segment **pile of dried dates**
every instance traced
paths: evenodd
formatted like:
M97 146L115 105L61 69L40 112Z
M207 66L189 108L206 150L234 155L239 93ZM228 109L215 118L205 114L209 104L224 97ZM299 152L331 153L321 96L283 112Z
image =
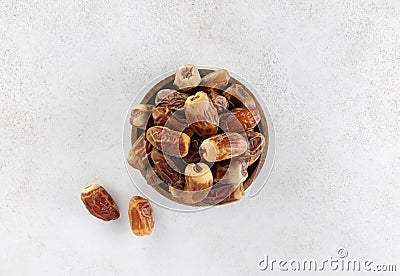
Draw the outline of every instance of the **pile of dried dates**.
M261 114L254 99L242 85L232 83L227 70L217 70L202 77L195 65L185 64L177 70L173 84L167 85L160 90L147 102L134 107L131 112L130 123L135 130L135 138L127 158L128 163L134 168L139 170L149 185L153 186L156 190L166 192L169 198L183 204L200 206L221 204L238 200L244 196L244 184L252 167L257 165L257 161L262 153L266 148L267 141L263 134L258 132Z
M130 122L136 135L127 159L128 163L134 168L139 170L149 185L175 201L183 204L201 206L222 204L239 200L244 196L244 183L257 164L257 160L267 148L268 140L258 131L261 115L254 98L239 84L230 83L231 78L226 70L218 70L201 77L197 68L186 63L177 70L173 84L158 91L147 103L138 105L131 110ZM120 216L118 206L105 188L97 184L93 184L81 190L81 199L88 211L94 216L105 221L117 220ZM150 235L154 228L153 210L148 200L139 196L133 196L129 202L128 214L131 230L137 236Z

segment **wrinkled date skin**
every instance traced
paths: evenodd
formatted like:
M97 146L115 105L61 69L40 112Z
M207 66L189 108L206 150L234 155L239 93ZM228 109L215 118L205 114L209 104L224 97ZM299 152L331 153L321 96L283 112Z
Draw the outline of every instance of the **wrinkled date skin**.
M231 112L225 113L220 116L220 126L224 131L229 132L238 132L238 133L253 129L260 122L261 118L259 111L256 109L236 108L231 110Z
M242 182L230 195L220 202L220 204L231 203L229 202L237 201L243 198L245 194L244 186Z
M141 236L150 235L154 228L155 220L154 222L153 210L148 200L142 197L138 196L133 196L130 201L128 211L128 215L131 229L133 233L137 236Z
M215 163L212 168L214 177L214 183L229 184L236 186L240 183L244 182L248 176L247 167L248 169L248 160L245 158L238 157L231 160L227 160L220 162Z
M167 161L163 153L155 149L153 149L151 153L151 158L154 164L154 170L157 175L168 185L180 190L183 190L185 184L184 175L181 174L175 169L170 166L171 163Z
M179 132L183 132L189 136L191 136L190 137L194 135L194 131L192 127L187 123L183 109L179 109L181 110L178 110L173 113L165 124L165 127L167 127L171 129Z
M199 138L194 138L196 139L192 139L190 145L188 154L182 159L187 163L196 163L200 162L201 158L199 151L200 146L202 142L205 139Z
M229 82L230 78L230 77L227 70L223 69L210 73L203 77L199 85L203 90L208 92L216 90L221 90L225 88Z
M185 178L186 182L184 190L187 191L197 191L206 189L210 188L213 182L213 176L210 169L207 164L203 163L191 163L186 166L185 171Z
M219 114L223 112L227 109L228 109L229 105L228 101L225 97L214 91L211 91L208 95L211 100L216 108Z
M254 164L259 158L265 146L265 140L264 135L258 132L250 131L246 131L247 139L248 143L249 157L248 167Z
M221 93L234 107L237 107L256 108L256 105L254 100L250 95L248 92L246 92L242 86L237 84L233 84Z
M197 68L192 64L185 64L178 68L178 69L175 74L174 85L180 89L186 90L196 86L201 82L201 77L199 72Z
M187 164L186 163L182 158L178 157L171 156L165 155L164 156L165 160L167 161L169 166L179 173L182 174L184 174L185 168Z
M153 121L155 126L164 126L165 124L169 119L173 113L173 110L165 106L158 106L152 111L152 115Z
M155 126L148 129L146 133L146 139L157 149L161 151L166 154L178 157L183 157L188 154L190 142L190 138L187 134L172 130L166 127L159 126Z
M204 159L209 162L216 162L232 158L240 155L247 151L247 143L246 139L241 135L237 133L222 133L224 134L219 134L204 140L200 146L200 151Z
M220 203L234 192L236 187L234 185L217 183L212 186L212 188L206 197L202 202L209 205L216 205Z
M157 94L155 98L155 104L158 106L164 106L174 110L182 109L184 105L186 100L189 96L188 94L179 92L175 90L171 89L161 89Z
M139 104L132 109L130 117L130 124L135 127L143 129L145 129L148 121L151 115L154 108L154 106L153 105L145 104Z
M204 163L191 163L186 166L185 171L185 183L184 191L181 198L184 202L188 204L192 204L197 203L201 201L206 197L210 190L212 186L213 180L213 176L210 169L208 165Z
M154 171L153 167L149 166L146 169L141 171L142 175L146 181L150 186L156 186L163 183L164 182Z
M141 171L142 170L149 164L148 158L150 153L152 149L152 145L145 139L145 133L142 133L137 139L133 145L127 157L127 161L130 166Z
M188 123L191 125L197 135L201 137L208 137L216 134L218 130L219 115L217 110L209 98L206 93L200 91L193 96L188 97L184 105L184 109Z
M97 184L93 184L81 190L81 199L88 211L94 216L102 220L106 221L115 220L119 218L120 214L117 206L112 198L108 192L101 186Z

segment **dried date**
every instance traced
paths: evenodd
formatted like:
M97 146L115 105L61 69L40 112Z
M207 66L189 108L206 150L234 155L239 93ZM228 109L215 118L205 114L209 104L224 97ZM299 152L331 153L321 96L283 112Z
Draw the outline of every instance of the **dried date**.
M202 156L206 161L211 162L216 162L232 158L240 155L247 151L247 143L246 139L241 135L237 133L222 133L224 134L219 134L204 140L200 146L200 151Z
M156 186L165 182L155 173L153 168L152 166L148 166L146 169L141 171L142 175L145 179L148 185L149 184L151 186Z
M188 97L185 103L184 108L187 120L194 130L196 134L202 137L208 137L216 134L218 130L218 126L219 118L218 112L209 98L206 93L200 91L193 96Z
M228 101L225 97L214 91L211 91L208 95L215 106L219 114L220 113L221 113L228 109L229 105Z
M152 111L152 115L153 121L155 126L164 126L165 124L170 118L173 113L173 110L165 106L158 106Z
M130 116L130 124L135 127L143 129L145 129L148 121L151 115L154 108L154 106L153 105L145 104L139 104L132 109Z
M194 131L192 127L187 123L183 109L179 109L181 110L178 110L173 113L165 124L165 127L167 127L173 130L184 133L191 137L192 136L194 135Z
M128 154L127 159L128 164L134 168L139 170L143 170L149 163L149 162L148 158L152 148L152 146L147 140L146 142L145 133L142 133L137 139L132 146L132 147Z
M253 98L252 97L241 85L237 84L232 84L232 85L222 92L222 95L226 97L231 104L235 107L237 107L256 108L256 104Z
M106 221L115 220L119 218L120 214L117 206L109 193L101 186L97 184L93 184L81 190L81 199L88 211L94 216L102 220Z
M229 184L235 186L243 182L247 179L248 175L247 169L248 167L248 160L245 158L238 157L230 160L227 160L220 162L215 163L212 169L213 169L214 182L222 184Z
M237 201L243 198L245 194L244 186L242 182L230 195L220 202L220 204L231 203L229 202Z
M166 154L178 157L185 157L188 153L190 142L190 138L187 134L172 130L166 127L159 126L155 126L148 129L146 133L146 139L157 149L161 151Z
M154 168L153 166L155 172L164 182L170 186L174 187L176 189L183 190L184 184L184 175L181 174L174 168L170 165L174 165L172 163L166 160L166 156L161 152L155 149L153 149L151 153L151 158L154 164Z
M201 158L199 151L200 146L203 140L202 138L194 138L196 139L192 139L190 145L188 154L182 159L187 163L196 163L200 162Z
M209 205L216 205L231 195L231 193L235 190L235 186L229 184L225 184L217 183L212 186L212 188L206 197L202 202Z
M230 78L230 77L227 70L223 69L210 73L203 77L199 85L200 86L207 92L217 90L221 90L225 88L229 82Z
M172 89L161 89L156 95L155 100L155 104L158 106L164 106L175 110L183 108L185 102L189 95L185 93L182 93Z
M248 166L250 166L254 164L259 158L265 146L265 140L264 135L258 132L250 131L246 131L248 145L249 155L249 159Z
M260 114L258 110L254 108L250 109L246 108L235 108L229 112L225 113L220 116L220 122L219 124L222 129L227 132L242 132L253 129L260 122L261 118Z
M176 73L175 74L174 85L180 89L185 89L183 90L189 89L196 86L201 82L201 78L200 74L198 70L194 65L190 64L185 64L178 68L178 69Z
M131 229L133 233L137 236L141 236L150 235L154 228L155 220L154 222L153 210L148 200L142 197L138 196L133 196L130 201L128 211L128 215Z
M204 163L191 163L186 166L185 171L185 182L184 193L182 193L182 199L185 203L190 204L197 203L201 201L206 197L210 190L212 186L213 180L213 176L210 169L208 165Z

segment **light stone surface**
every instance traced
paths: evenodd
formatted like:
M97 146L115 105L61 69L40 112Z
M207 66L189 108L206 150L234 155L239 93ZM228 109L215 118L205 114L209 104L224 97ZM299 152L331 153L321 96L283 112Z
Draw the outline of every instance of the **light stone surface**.
M347 248L350 258L369 259L379 263L400 264L400 1L176 1L68 1L4 0L0 7L0 275L241 275L268 274L257 269L257 261L266 254L271 258L297 259L335 257L339 247ZM176 213L154 206L156 224L152 237L134 237L128 225L127 210L129 200L137 191L127 175L123 160L121 143L123 119L132 98L147 82L164 72L176 68L184 62L224 67L244 77L258 88L268 103L277 132L277 154L274 170L265 188L253 199L247 198L236 204L197 213ZM106 187L119 205L122 216L117 222L104 223L90 216L80 201L80 189L95 181ZM328 270L318 275L332 275ZM292 275L288 271L275 275Z

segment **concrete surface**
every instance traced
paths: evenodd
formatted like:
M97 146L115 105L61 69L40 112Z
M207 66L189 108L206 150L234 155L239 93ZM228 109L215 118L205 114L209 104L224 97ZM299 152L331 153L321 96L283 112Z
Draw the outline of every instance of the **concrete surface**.
M338 248L346 248L352 258L369 259L382 264L400 264L400 1L392 1L55 1L6 1L0 3L0 264L0 275L177 275L268 274L257 269L257 261L266 254L273 258L294 259L336 257ZM155 206L156 226L152 237L137 238L130 232L126 212L130 197L137 193L126 172L122 158L121 141L123 119L132 97L150 80L163 72L176 68L183 63L205 64L224 67L239 74L252 83L262 92L268 102L277 132L277 154L275 167L267 185L255 199L246 199L237 204L198 213L175 213ZM79 191L94 180L108 188L119 205L122 215L117 222L103 223L90 216L80 202ZM319 275L332 275L329 270ZM290 271L276 274L289 275ZM307 272L296 275L311 275Z

